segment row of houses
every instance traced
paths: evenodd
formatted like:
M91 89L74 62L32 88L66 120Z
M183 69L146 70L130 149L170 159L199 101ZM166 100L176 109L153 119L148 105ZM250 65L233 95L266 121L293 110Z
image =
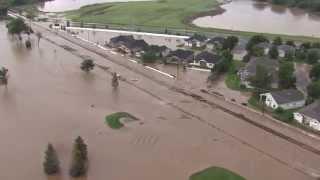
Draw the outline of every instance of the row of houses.
M304 94L298 90L294 89L286 89L288 90L283 90L271 92L260 94L260 100L268 107L274 110L281 108L284 110L292 110L301 108L303 108L293 113L293 119L302 124L310 127L316 130L320 130L320 102L318 101L315 102L309 105L305 106L306 102L306 98Z
M142 54L148 52L152 52L161 57L165 58L167 63L178 64L183 64L205 68L211 69L221 60L220 56L212 52L206 50L196 53L194 51L185 49L180 49L172 50L165 46L150 45L142 39L136 39L131 35L125 36L121 35L110 39L109 43L106 44L106 46L117 49L120 53L132 55L136 57L141 57Z

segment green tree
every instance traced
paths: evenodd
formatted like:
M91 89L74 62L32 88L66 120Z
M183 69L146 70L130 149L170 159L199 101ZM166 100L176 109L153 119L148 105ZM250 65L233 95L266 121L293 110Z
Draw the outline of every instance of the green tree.
M312 64L317 63L320 58L320 54L318 49L310 49L307 54L307 60L309 64Z
M222 51L221 55L221 59L214 68L214 72L217 72L218 74L227 72L232 65L233 61L233 56L230 50L225 50L223 51Z
M276 37L273 41L273 45L278 46L283 44L282 38L280 37Z
M279 52L277 46L274 45L270 48L269 53L269 57L273 59L277 59L279 56Z
M237 44L239 40L238 37L234 36L228 36L223 43L222 48L225 50L233 50L234 48Z
M19 38L21 38L21 33L26 32L28 32L29 28L28 27L23 20L24 19L18 18L16 19L11 19L7 25L8 30L9 34L18 35Z
M112 82L112 84L113 88L117 88L119 86L119 82L117 73L113 73Z
M291 46L296 47L295 42L291 40L287 40L289 41L286 41L286 45L287 45Z
M88 72L87 73L94 69L95 65L93 61L94 60L88 59L84 60L82 61L84 62L82 62L80 67L82 71L83 70L84 72Z
M145 63L154 63L158 58L155 53L151 52L147 52L143 54L142 57L142 62Z
M79 177L85 175L87 171L88 158L87 154L87 146L84 141L79 135L75 140L72 153L72 160L71 167L69 171L69 174L73 177Z
M7 86L8 82L8 69L7 69L4 67L3 66L0 70L0 84L2 84L6 86Z
M252 86L257 88L260 89L265 89L265 90L270 88L271 83L272 79L272 77L269 73L266 68L260 65L257 65L256 70L256 75L251 77L249 80Z
M256 36L252 36L246 46L246 50L249 52L253 52L252 51L255 46L256 45L263 42L269 42L269 41L265 36L261 35L254 35Z
M58 173L59 173L60 168L59 167L59 162L57 154L53 146L49 143L47 147L47 149L45 153L45 157L43 165L44 169L44 172L48 175L52 175Z
M312 68L310 72L310 75L309 75L311 79L316 80L320 80L320 63L316 63L318 64L315 64Z
M286 89L291 88L295 86L296 79L294 75L294 64L291 62L285 61L280 64L279 73L279 79L280 87Z
M307 87L309 97L313 99L317 99L320 98L320 81L315 81L311 83L308 87L308 89Z

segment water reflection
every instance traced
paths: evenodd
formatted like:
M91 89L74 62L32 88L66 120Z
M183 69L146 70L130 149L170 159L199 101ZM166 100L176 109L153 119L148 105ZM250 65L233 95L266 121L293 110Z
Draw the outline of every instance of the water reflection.
M261 2L250 0L234 0L230 3L222 6L226 11L222 14L212 17L209 16L197 18L193 23L198 26L205 27L209 27L223 29L257 32L294 35L305 36L315 36L320 37L320 33L318 30L320 27L320 16L316 14L310 13L300 9L283 7L284 6L276 6Z

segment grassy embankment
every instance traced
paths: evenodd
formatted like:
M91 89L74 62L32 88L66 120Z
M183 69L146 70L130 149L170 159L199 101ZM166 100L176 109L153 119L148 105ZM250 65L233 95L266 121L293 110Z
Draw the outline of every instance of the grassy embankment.
M209 168L194 174L188 179L190 180L244 180L246 179L226 169L218 167L212 167L210 168Z
M111 114L107 116L106 116L105 120L106 124L108 124L109 127L113 129L119 129L123 127L124 125L120 120L120 119L125 118L129 118L131 120L138 120L137 118L130 114L125 112L118 112L116 113Z
M191 24L192 20L198 16L209 15L213 15L221 12L219 4L216 0L158 0L160 1L140 2L114 3L109 3L93 5L83 7L78 10L66 12L67 17L75 21L80 21L93 23L110 24L118 24L126 26L131 26L142 31L155 31L156 28L159 31L164 32L166 28L171 29L180 29L179 33L187 32L202 32L207 34L218 33L246 36L251 36L258 33L251 32L235 31L211 28L203 28L197 27ZM293 36L273 34L264 34L271 38L278 36L280 36L287 40L288 39L298 41L312 41L319 40L319 38L299 36ZM178 33L176 31L171 33Z

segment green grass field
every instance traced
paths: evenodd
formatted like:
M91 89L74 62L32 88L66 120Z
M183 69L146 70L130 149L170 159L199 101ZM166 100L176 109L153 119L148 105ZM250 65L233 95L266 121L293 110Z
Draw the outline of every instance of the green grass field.
M246 179L226 169L218 167L211 167L209 168L194 174L188 179L190 180L244 180Z
M160 26L167 27L185 28L186 26L183 22L190 16L198 13L205 12L211 10L218 5L217 1L213 0L158 0L160 1L138 2L116 3L109 3L82 7L80 10L71 11L67 13L67 17L71 18L76 21L92 22L99 23L109 23L132 24L142 25L149 26Z
M125 125L119 120L122 118L129 118L133 120L138 120L137 118L128 113L124 112L118 112L116 113L111 114L107 116L106 115L105 121L108 125L110 128L115 129L119 129L123 127Z

